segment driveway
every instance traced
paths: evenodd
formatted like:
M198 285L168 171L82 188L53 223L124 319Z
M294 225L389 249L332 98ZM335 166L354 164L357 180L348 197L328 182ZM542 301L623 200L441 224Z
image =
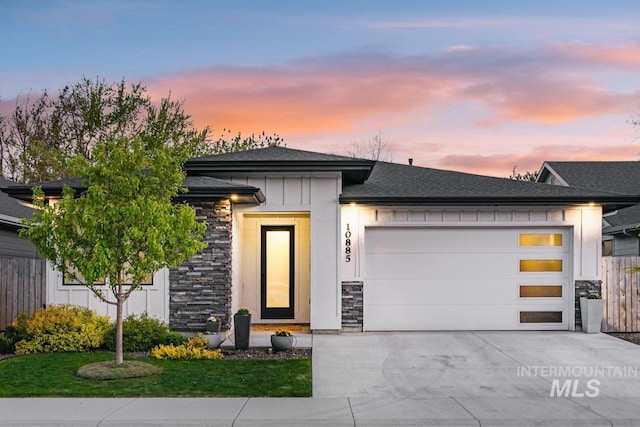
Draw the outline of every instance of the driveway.
M313 335L313 398L348 397L354 406L368 405L367 412L394 405L400 412L403 404L413 411L431 405L434 410L446 410L449 414L459 412L461 419L471 414L478 419L505 419L516 420L522 417L537 420L582 420L592 422L615 419L633 424L640 422L640 410L637 404L640 398L640 346L602 334L588 334L576 332L528 331L490 331L486 332L394 332L330 335Z

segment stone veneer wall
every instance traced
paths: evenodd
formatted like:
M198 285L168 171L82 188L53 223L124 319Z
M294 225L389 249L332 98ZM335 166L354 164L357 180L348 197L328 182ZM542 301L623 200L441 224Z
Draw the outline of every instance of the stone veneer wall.
M195 208L197 219L201 221L206 221L208 225L204 240L209 245L203 251L181 265L175 268L170 269L169 282L169 293L170 325L178 331L191 332L205 331L206 318L213 315L223 318L222 329L229 329L231 318L231 294L232 214L231 203L227 200L221 201L201 201L189 203Z
M357 282L342 282L342 328L345 329L362 331L363 325L363 282L355 281Z
M601 289L602 281L598 280L575 280L575 321L576 329L582 329L581 313L580 302L580 297L586 297L590 294L594 294L601 295Z

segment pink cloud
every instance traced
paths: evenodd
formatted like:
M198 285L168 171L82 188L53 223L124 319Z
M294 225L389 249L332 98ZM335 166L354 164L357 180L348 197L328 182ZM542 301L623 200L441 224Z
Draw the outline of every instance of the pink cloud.
M557 45L555 48L557 52L566 57L592 64L629 68L636 71L640 71L640 42L634 42L630 43L615 45L574 43Z
M376 52L358 55L339 55L278 66L248 68L232 67L210 67L186 71L145 81L154 96L165 96L170 90L175 97L186 100L186 107L199 125L209 124L215 127L254 132L261 131L284 133L350 131L363 124L394 117L399 120L415 111L429 111L429 107L447 105L454 111L457 102L474 102L484 105L487 119L475 124L496 126L512 121L553 124L602 115L624 113L640 93L619 93L606 88L604 82L597 80L588 67L575 65L585 60L556 48L525 52L494 48L455 48L433 56L397 56Z

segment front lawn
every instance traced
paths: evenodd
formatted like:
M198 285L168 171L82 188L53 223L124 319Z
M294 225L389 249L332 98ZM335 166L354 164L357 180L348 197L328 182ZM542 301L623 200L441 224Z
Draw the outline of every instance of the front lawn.
M310 397L312 392L311 359L267 360L160 360L144 358L125 358L129 360L140 360L163 368L162 374L147 377L107 381L80 379L75 376L77 369L86 364L114 359L114 355L109 353L49 353L15 357L0 361L0 397L213 397L252 397L256 396L277 397Z

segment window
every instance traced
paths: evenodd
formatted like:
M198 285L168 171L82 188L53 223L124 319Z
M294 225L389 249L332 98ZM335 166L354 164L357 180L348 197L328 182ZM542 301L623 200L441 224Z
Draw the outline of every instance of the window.
M602 242L602 255L605 256L612 256L613 250L613 240L607 240Z
M524 260L520 260L520 272L563 272L563 261L556 259L538 259L532 260L526 259Z
M562 323L563 319L563 315L562 311L520 311L520 323L523 324L551 323Z
M519 234L519 242L520 246L563 246L563 235L561 234L541 233L543 234Z
M519 289L521 298L562 298L562 286L556 285L520 285Z

